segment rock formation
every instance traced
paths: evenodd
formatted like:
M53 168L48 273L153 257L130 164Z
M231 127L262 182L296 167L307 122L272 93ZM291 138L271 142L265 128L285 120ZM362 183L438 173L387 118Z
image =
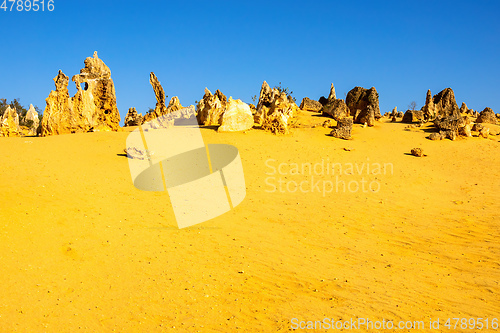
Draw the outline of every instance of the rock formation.
M446 88L436 95L431 98L431 94L430 90L428 90L426 99L426 103L422 109L426 121L433 120L437 118L454 117L460 116L460 111L456 102L453 90L450 88Z
M486 127L484 127L480 130L479 135L484 138L488 138L489 136L490 129Z
M350 112L346 104L343 99L336 99L334 100L328 100L328 103L323 107L322 111L324 115L328 115L332 117L336 120L338 121L338 120L349 116Z
M40 124L38 113L35 109L31 103L28 111L25 117L25 122L28 128L28 134L26 135L37 135L37 131Z
M443 138L440 132L433 132L435 133L431 133L428 138L431 140L435 141L436 140L442 140Z
M42 136L81 132L118 130L119 127L120 117L116 104L116 98L114 85L109 67L97 56L95 51L93 57L86 58L84 62L85 66L78 75L73 76L72 81L76 83L77 92L74 97L70 98L67 87L69 79L61 70L54 80L57 90L51 92L46 100L46 107L42 123Z
M73 104L68 91L69 76L68 78L60 69L58 74L54 79L56 90L51 91L46 101L46 106L42 122L42 136L72 133L79 132L86 132L87 130L83 120L83 116L76 113L73 109Z
M421 148L414 148L412 149L411 150L411 155L418 157L426 156L423 153L423 149Z
M484 125L481 123L475 123L472 128L472 131L479 132L484 128Z
M361 87L355 87L347 94L346 101L347 107L349 108L350 114L353 118L354 123L369 123L373 124L374 120L377 120L381 118L380 110L379 105L378 94L375 88L365 89ZM370 121L369 118L373 118Z
M19 117L15 108L10 108L12 107L8 106L4 113L1 119L0 128L0 136L7 137L15 137L20 136Z
M329 94L328 99L329 101L336 100L336 94L335 89L333 83L331 83L330 93Z
M143 122L143 118L142 114L138 114L135 108L133 107L131 108L129 108L128 112L125 118L124 125L125 127L134 126L138 126L142 124Z
M469 110L466 104L463 102L460 108L460 113L464 114L465 113L469 113Z
M424 105L422 109L425 120L433 120L436 118L436 114L435 107L430 88L427 92L425 105Z
M172 97L167 108L167 113L169 113L177 111L183 109L183 107L180 102L178 97L177 96L173 96L175 97Z
M253 127L254 121L252 113L249 105L245 103L240 100L234 100L230 97L227 101L225 110L222 116L222 120L221 125L218 129L218 132L227 132L244 131L249 129Z
M304 97L299 107L300 109L305 111L320 112L323 106L320 102L313 100L309 99L308 97Z
M155 72L150 72L150 83L155 93L156 101L155 109L145 114L143 118L143 123L149 122L166 114L167 114L166 97L164 90L160 82L154 73Z
M337 124L335 128L334 127L330 134L334 137L343 139L347 140L351 139L351 134L353 123L353 118L351 117L347 117L337 120Z
M295 116L299 110L296 104L291 102L287 97L286 93L282 92L281 93L276 89L271 89L265 80L260 90L259 101L257 106L257 110L254 116L254 122L265 130L270 131L275 134L287 134Z
M222 124L222 116L225 111L227 102L227 98L220 90L216 90L214 96L208 88L205 88L205 93L203 97L200 101L197 106L197 116L199 125L212 126L217 126Z
M481 111L476 121L478 123L485 123L498 124L498 121L495 114L491 108L487 107L482 111Z
M470 119L466 116L449 116L442 118L438 118L433 122L440 132L441 138L448 138L453 141L459 136L470 136ZM437 135L433 135L435 136L429 137L432 140L438 139Z
M322 109L322 114L330 116L337 120L350 116L350 112L344 100L342 99L336 99L335 89L333 83L331 85L329 96L324 105Z
M407 110L404 115L402 121L404 123L410 123L423 122L425 118L424 117L424 111L420 110Z
M150 72L150 83L155 94L156 102L155 109L148 112L142 118L142 124L148 123L153 128L157 128L161 127L166 128L173 125L173 122L177 119L188 118L194 114L189 112L190 108L185 108L180 104L179 97L175 96L170 99L168 106L166 104L166 99L167 97L161 84L154 72ZM179 114L174 115L171 117L161 117L174 112L182 110L184 111ZM160 117L161 120L154 121Z

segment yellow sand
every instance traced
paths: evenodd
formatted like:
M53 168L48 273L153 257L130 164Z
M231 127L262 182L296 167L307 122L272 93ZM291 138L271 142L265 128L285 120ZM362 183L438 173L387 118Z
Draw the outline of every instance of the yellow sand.
M199 225L178 231L165 193L142 192L134 188L130 178L127 158L122 155L128 132L76 134L41 138L0 138L0 332L73 332L80 330L100 332L154 332L175 330L189 332L280 332L289 330L292 318L307 320L366 318L377 320L403 321L458 317L500 318L500 136L459 140L429 141L425 129L404 131L406 125L385 120L370 128L354 127L353 140L345 141L327 136L330 130L322 127L295 129L290 136L276 136L256 129L245 133L218 133L212 129L202 129L205 143L229 143L240 149L247 187L247 198L231 212ZM265 164L276 166L283 162L282 171L290 171L291 163L319 163L323 160L344 165L393 164L385 174L340 175L340 181L352 182L351 189L364 180L381 185L378 192L342 191L323 194L319 191L270 193L272 177L282 177L291 190L302 181L319 180L326 185L337 180L333 174L267 175L273 170ZM326 119L304 112L302 124L320 123ZM427 156L420 158L408 155L413 147L422 147Z

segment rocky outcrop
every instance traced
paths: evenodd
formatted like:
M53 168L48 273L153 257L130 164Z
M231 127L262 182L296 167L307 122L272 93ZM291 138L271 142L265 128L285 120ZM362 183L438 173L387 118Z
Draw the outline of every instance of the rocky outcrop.
M484 127L479 131L479 135L484 138L488 138L489 137L490 129L488 127Z
M431 140L435 141L438 140L442 140L443 138L440 132L433 132L435 133L431 133L428 138Z
M291 102L284 91L280 93L277 89L271 89L265 80L264 81L260 92L257 110L254 116L254 122L259 126L265 130L270 131L275 134L288 134L295 116L299 110L296 104Z
M75 112L74 113L72 100L69 96L68 89L69 78L60 69L58 75L53 79L57 90L51 91L46 101L46 107L44 112L44 116L42 120L42 136L54 135L88 131L88 129L84 122L83 116Z
M227 100L226 96L219 90L213 95L209 89L205 87L205 93L202 99L198 104L197 109L197 116L199 125L212 126L217 126L222 124L222 117L224 112L226 108Z
M453 117L460 116L459 110L455 98L453 90L451 88L447 88L442 91L433 97L433 101L435 108L436 116L439 117L449 117L449 116Z
M173 96L175 97L172 97L167 108L167 113L169 113L181 110L183 107L180 102L178 97L177 96Z
M343 99L335 99L333 100L328 100L328 103L323 107L322 112L324 115L328 115L332 117L336 120L338 121L338 120L349 116L350 112L346 104Z
M245 103L240 100L234 100L230 97L227 101L226 105L225 110L222 116L221 126L218 128L218 132L227 132L244 131L249 129L253 127L254 122L252 113L249 105Z
M320 112L323 106L320 102L313 100L312 100L307 97L303 98L301 103L299 107L300 109L305 111Z
M24 120L25 125L28 127L28 131L27 135L33 135L31 136L37 135L38 128L40 124L38 113L35 109L31 103L30 106Z
M155 72L150 72L150 83L154 91L156 99L156 104L154 109L144 115L143 119L143 123L149 122L166 114L167 114L167 110L166 101L167 96L166 96L163 88L160 82L154 73Z
M262 85L261 89L257 106L257 112L258 114L260 109L261 111L263 106L268 107L272 104L274 98L275 92L277 92L276 88L274 90L270 88L270 87L265 80Z
M336 99L335 89L333 83L331 85L329 96L324 105L322 109L322 114L327 115L333 118L338 121L338 120L349 116L350 112L348 107L343 99Z
M436 117L436 112L430 88L427 92L426 98L426 102L422 109L424 116L425 120L434 120Z
M328 101L331 101L336 100L336 94L335 89L333 83L331 83L331 85L330 92L328 97Z
M378 98L379 96L375 88L365 89L361 87L355 87L347 94L346 101L347 106L350 110L350 114L353 118L354 123L369 123L373 124L375 119L376 120L380 119L381 117Z
M8 105L1 119L0 128L0 136L7 137L16 137L20 136L19 116L18 115L16 109L9 106Z
M430 90L428 90L426 99L426 103L422 109L426 121L433 120L440 118L452 117L456 117L460 116L460 111L456 102L453 90L450 88L446 88L430 99L431 94Z
M487 107L482 111L481 111L476 121L478 123L485 123L498 124L498 121L496 116L492 109L488 107Z
M125 118L125 122L124 126L126 127L133 126L138 126L142 124L143 122L143 118L142 114L138 114L135 108L133 107L131 108L129 108L128 112Z
M164 116L180 110L188 110L182 106L177 96L172 97L169 102L168 107L165 100L169 97L165 94L163 87L153 71L150 74L150 83L155 94L156 104L154 109L145 114L142 120L142 124L149 123L153 128L157 127L157 128L161 127L166 128L173 125L174 119L187 118L193 114L186 111L186 112L177 113L171 117L162 117ZM162 120L155 121L155 119L160 119Z
M470 120L467 116L449 116L444 118L437 118L434 122L435 126L438 128L440 137L436 134L429 136L430 140L436 140L441 139L448 138L453 141L459 136L471 137Z
M404 123L412 123L423 122L424 120L424 111L418 110L407 110L404 115L402 121Z
M51 92L46 100L46 106L42 123L42 136L81 132L98 131L115 131L119 129L120 116L116 104L115 90L110 70L97 55L95 51L93 57L86 58L84 62L85 66L78 75L73 76L72 80L76 85L77 91L74 97L70 98L67 87L70 78L60 71L54 79L57 90Z
M347 140L351 139L351 133L353 125L353 118L351 117L346 117L338 120L337 121L337 125L333 129L330 134L334 137L343 139Z
M469 113L469 110L466 104L463 102L460 108L460 112L461 114L465 114Z
M423 153L423 149L421 148L414 148L412 149L411 150L411 155L418 157L426 156Z

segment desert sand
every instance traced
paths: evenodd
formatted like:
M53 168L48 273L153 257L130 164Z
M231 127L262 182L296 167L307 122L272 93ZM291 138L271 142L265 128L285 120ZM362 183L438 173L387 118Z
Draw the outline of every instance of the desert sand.
M290 330L292 318L307 320L366 318L373 320L409 321L454 318L500 318L500 167L499 137L428 141L425 128L405 131L405 123L390 123L386 117L370 129L354 124L352 140L335 139L327 135L331 130L323 127L308 128L307 124L322 123L326 118L302 111L302 128L294 129L290 135L278 136L259 130L234 133L218 133L210 128L202 128L205 143L226 143L238 147L242 159L247 189L246 199L231 211L210 221L184 229L178 229L165 192L140 192L131 183L127 157L122 153L130 130L45 137L0 138L0 255L2 267L0 295L0 332L41 332L157 332L174 330L186 332L282 332ZM314 179L335 181L335 176L326 174L270 175L270 166L285 163L282 170L288 172L292 163L320 163L327 160L333 163L362 165L368 163L392 164L392 171L379 174L343 174L341 179L347 182L376 181L380 186L378 191L334 191L330 193L293 191L293 184ZM271 192L270 177L282 177L291 190ZM408 155L413 147L423 147L426 158ZM500 126L490 125L492 134L500 133Z

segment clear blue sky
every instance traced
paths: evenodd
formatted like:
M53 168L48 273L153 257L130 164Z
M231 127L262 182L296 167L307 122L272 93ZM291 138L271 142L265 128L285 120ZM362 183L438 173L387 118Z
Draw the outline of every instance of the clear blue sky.
M251 103L253 95L258 94L263 80L274 86L280 82L293 91L298 103L305 96L315 99L328 94L330 83L334 83L339 99L355 86L376 87L380 96L380 106L383 114L395 106L404 111L414 99L419 108L424 104L427 88L434 94L447 87L454 89L458 105L465 101L470 108L481 110L488 106L500 114L500 1L494 1L260 1L137 1L55 0L55 10L51 12L0 12L2 50L0 54L0 98L20 98L23 105L33 104L45 109L45 99L54 87L52 79L60 69L71 78L83 67L83 61L97 50L100 58L110 67L116 90L118 107L123 119L129 107L136 107L142 114L155 105L155 97L149 82L149 72L155 72L169 97L178 96L184 106L202 98L205 86L214 91L219 88L224 94ZM70 96L77 90L70 81Z

